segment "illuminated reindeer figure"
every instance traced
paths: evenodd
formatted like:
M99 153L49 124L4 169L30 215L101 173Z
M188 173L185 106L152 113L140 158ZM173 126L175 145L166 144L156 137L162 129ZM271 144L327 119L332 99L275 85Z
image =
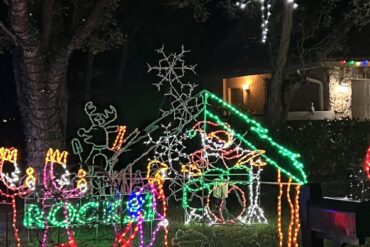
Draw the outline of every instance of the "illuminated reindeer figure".
M13 212L13 218L12 225L14 230L14 234L16 242L16 246L19 247L21 246L21 242L16 224L17 217L16 202L16 197L22 197L26 196L32 192L30 188L25 185L18 186L20 170L18 169L17 160L17 149L11 148L10 149L4 148L0 148L0 179L7 190L4 191L0 188L0 195L11 199L12 206ZM8 162L9 164L14 167L14 171L9 174L5 173L4 169L5 165L9 166Z
M61 152L58 150L49 149L47 153L44 167L43 172L43 179L44 193L42 201L42 207L45 212L46 206L46 200L53 199L59 201L63 203L63 211L65 219L61 226L65 227L68 238L68 242L64 244L58 245L61 247L76 247L77 245L75 241L73 232L70 228L68 205L68 199L75 198L80 196L86 192L86 182L84 176L87 173L80 169L78 176L79 180L77 183L77 188L68 188L70 184L70 180L69 178L70 174L66 166L68 152L65 151ZM49 219L45 216L45 228L42 242L41 247L48 247L47 242L49 225L48 224ZM62 169L63 173L56 177L56 171L57 166Z
M117 119L117 114L116 110L113 106L109 106L109 109L105 109L104 112L96 112L97 108L91 101L85 104L85 113L88 115L91 125L88 129L80 128L77 133L84 143L88 145L90 149L85 159L81 155L84 151L80 141L77 137L72 140L73 153L78 155L82 163L90 162L93 164L97 163L98 158L102 158L105 164L105 170L111 170L113 165L112 159L115 152L119 151L123 143L126 130L126 126L120 126L111 124ZM112 145L110 139L110 134L116 134L116 138ZM112 154L106 153L107 149Z

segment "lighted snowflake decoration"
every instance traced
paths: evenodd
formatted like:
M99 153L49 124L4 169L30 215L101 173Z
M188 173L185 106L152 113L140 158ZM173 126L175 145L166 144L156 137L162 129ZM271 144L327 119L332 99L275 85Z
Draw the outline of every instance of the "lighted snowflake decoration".
M197 84L183 81L186 72L191 72L192 74L196 74L195 69L197 65L186 65L184 58L184 55L190 51L184 49L184 46L181 47L180 53L172 53L168 55L164 52L164 46L158 50L157 53L162 55L163 58L159 60L158 65L154 66L148 65L148 72L157 71L157 75L161 81L152 84L158 88L159 92L165 84L168 84L168 90L163 95L170 97L171 109L161 110L164 116L165 115L171 112L174 116L174 120L177 120L179 126L187 122L195 113L199 111L199 107L202 102L197 100L194 102L187 102L193 95Z
M180 84L181 90L183 90L185 86L190 86L187 84L183 84L180 79L185 76L186 70L196 74L195 69L196 65L186 65L183 59L184 55L189 51L184 49L184 46L181 47L181 52L177 54L178 53L172 53L168 55L164 52L164 45L161 48L155 51L163 56L163 59L160 59L157 66L152 66L148 64L148 73L155 69L157 72L157 76L162 79L157 83L152 84L157 86L159 92L164 82L168 82L175 92L177 92L173 84L176 82Z

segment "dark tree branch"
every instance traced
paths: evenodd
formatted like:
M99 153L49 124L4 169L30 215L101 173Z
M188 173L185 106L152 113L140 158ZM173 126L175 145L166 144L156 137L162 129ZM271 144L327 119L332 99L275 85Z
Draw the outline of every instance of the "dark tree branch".
M60 48L58 52L50 59L53 61L51 71L54 70L53 66L57 67L61 64L66 64L70 56L74 50L79 48L90 34L91 34L98 25L98 21L101 16L104 12L106 8L105 7L109 4L110 0L97 0L95 5L89 16L83 23L79 28L77 28L72 37L67 43L64 47Z
M85 40L93 31L97 26L98 24L98 20L102 13L104 12L105 8L109 2L110 1L104 0L98 0L94 8L91 12L89 16L83 24L83 25L78 28L75 32L68 45L67 50L72 51L80 47Z
M41 51L44 52L48 49L50 40L50 35L52 30L53 22L54 12L53 8L54 0L45 0L43 5L42 16L41 41L40 43L41 49Z
M16 36L6 27L4 23L0 21L0 27L4 32L12 41L15 45L16 41Z
M20 42L23 47L28 48L36 48L39 44L39 40L37 36L38 33L35 26L33 25L33 21L31 20L28 6L29 2L28 0L9 0L10 13L9 13L11 24L12 22L12 27L17 38L17 41Z

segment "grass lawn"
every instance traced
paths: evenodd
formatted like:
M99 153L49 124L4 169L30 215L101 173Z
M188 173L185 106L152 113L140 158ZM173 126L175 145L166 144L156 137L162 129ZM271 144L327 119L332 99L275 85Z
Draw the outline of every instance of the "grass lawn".
M270 217L269 224L261 225L216 225L210 226L199 224L193 224L185 225L179 221L170 221L169 230L169 238L170 246L185 247L250 247L260 247L258 246L271 247L278 246L275 220ZM99 226L98 232L95 227L81 227L74 229L76 238L79 247L103 247L112 246L113 238L113 228L105 226ZM41 238L42 232L30 231L28 236L27 232L21 229L22 242L22 246L35 247L40 247L37 238ZM58 233L57 229L51 229L49 237L56 243L58 239ZM163 246L163 242L157 240L163 239L163 235L159 233L155 246ZM65 240L65 233L60 229L60 241ZM13 247L14 245L12 232L10 234L11 241L9 246ZM0 246L5 246L5 239L2 237ZM132 246L139 246L138 240ZM325 242L326 247L331 246L329 242ZM151 228L147 223L146 228ZM370 247L369 242L365 247Z

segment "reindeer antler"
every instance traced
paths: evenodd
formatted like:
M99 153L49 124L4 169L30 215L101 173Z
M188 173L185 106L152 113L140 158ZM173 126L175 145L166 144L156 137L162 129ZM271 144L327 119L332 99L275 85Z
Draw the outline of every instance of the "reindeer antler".
M109 109L104 110L104 114L103 115L105 120L107 120L104 125L106 126L108 125L117 119L117 112L115 108L111 105L110 104Z
M97 108L94 105L92 101L90 101L86 103L85 106L85 112L88 116L92 124L93 123L94 123L92 116L95 112Z

